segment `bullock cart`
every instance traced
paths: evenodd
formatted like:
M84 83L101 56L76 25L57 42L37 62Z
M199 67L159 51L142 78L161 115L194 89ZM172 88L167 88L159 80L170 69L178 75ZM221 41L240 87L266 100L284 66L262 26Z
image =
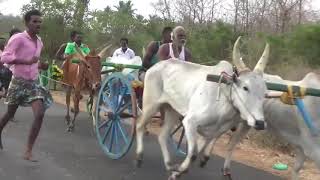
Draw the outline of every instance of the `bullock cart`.
M131 70L137 70L143 67L140 65L124 64L109 62L102 62L101 64L103 67L101 72L102 76L106 76L102 80L101 86L95 101L89 100L87 102L87 110L92 117L93 118L94 130L96 134L98 142L104 153L111 159L120 159L129 151L134 141L137 116L141 111L142 101L143 83L136 77L130 75ZM179 154L184 154L185 150L181 150L180 145L184 136L183 130L182 126L177 126L175 130L172 132L172 136L178 137L180 141L169 140L172 142L174 150ZM79 63L79 60L73 60L72 63Z

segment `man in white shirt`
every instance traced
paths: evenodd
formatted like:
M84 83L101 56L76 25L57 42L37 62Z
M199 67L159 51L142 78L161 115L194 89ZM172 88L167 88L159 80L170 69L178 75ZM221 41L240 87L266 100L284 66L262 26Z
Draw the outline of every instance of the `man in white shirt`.
M127 59L131 59L135 57L135 54L133 50L129 48L128 47L128 39L126 38L122 38L121 37L120 42L121 47L119 49L115 50L112 57L114 58L115 57L122 57Z

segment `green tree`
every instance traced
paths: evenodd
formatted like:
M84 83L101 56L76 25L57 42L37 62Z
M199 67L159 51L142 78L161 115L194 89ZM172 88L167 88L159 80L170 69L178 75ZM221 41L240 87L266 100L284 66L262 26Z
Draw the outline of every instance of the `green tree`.
M133 15L134 17L134 14L136 10L137 9L133 9L133 5L131 1L130 0L126 2L121 0L120 2L119 0L119 4L116 6L114 7L116 8L118 13L123 14L125 14L132 17Z
M301 26L296 28L293 32L289 34L288 43L288 48L290 49L290 53L297 56L301 57L306 60L306 62L313 66L316 65L320 65L320 25L304 25L306 26Z
M87 13L88 9L89 1L91 0L77 0L76 2L76 6L73 17L74 19L74 27L78 29L82 29L83 28L85 15Z
M21 19L21 17L15 16L10 16L0 15L0 37L7 38L8 38L9 34L8 32L13 28L18 28L22 30L24 29L24 25Z
M23 15L24 14L31 9L37 9L42 12L44 17L63 17L64 23L67 26L72 24L73 18L73 13L75 10L75 2L72 0L66 0L62 1L58 0L30 0L32 1L28 4L24 5L23 6L21 10Z

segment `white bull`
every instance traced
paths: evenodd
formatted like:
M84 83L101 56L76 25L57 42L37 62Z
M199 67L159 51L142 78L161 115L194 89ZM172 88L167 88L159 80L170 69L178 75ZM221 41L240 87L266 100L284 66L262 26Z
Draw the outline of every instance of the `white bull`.
M165 112L165 117L163 126L158 138L161 148L166 168L174 171L169 179L174 179L187 170L195 154L196 146L196 137L198 133L203 141L198 145L201 150L207 143L208 141L222 134L238 123L240 117L245 120L251 126L261 129L265 128L263 112L263 101L267 90L262 76L264 68L267 62L269 51L268 44L254 71L250 71L240 59L239 44L239 37L234 46L233 53L233 62L240 71L239 77L236 76L230 77L228 85L220 84L221 95L218 102L217 97L219 90L219 83L205 81L207 74L218 74L222 73L233 74L233 65L226 61L222 61L215 66L205 66L172 59L158 63L147 71L144 83L143 106L143 111L137 122L137 147L136 151L137 155L137 165L141 166L143 155L143 137L146 124L150 121L152 116L161 109ZM167 146L167 140L172 129L181 114L184 116L183 123L188 145L188 155L182 164L178 167L170 166L170 156ZM202 127L207 127L208 125L212 131L208 137L201 136L202 132Z
M290 143L293 147L296 154L294 166L292 170L291 180L299 180L299 172L303 166L306 156L313 160L320 170L320 134L316 135L311 134L310 130L304 122L299 112L297 112L296 107L282 103L279 99L266 99L264 103L264 112L265 120L268 125L267 130L271 133ZM294 85L305 87L320 87L320 81L319 76L314 73L309 73L300 81L290 81L284 80L279 76L264 74L264 79L270 82ZM235 147L240 141L244 135L248 133L250 127L243 123L241 123L238 128L237 132L233 134L229 143L224 165L224 175L230 175L230 166L232 153ZM320 113L319 109L320 105L320 98L308 96L304 98L305 108L310 114L314 121L316 128L320 129L320 118L319 120ZM214 141L212 141L211 147L206 150L207 157L212 148Z

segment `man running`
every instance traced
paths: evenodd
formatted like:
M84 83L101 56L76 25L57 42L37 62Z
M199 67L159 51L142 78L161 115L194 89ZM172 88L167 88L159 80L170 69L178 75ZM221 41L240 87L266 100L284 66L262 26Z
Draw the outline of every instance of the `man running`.
M27 12L24 16L26 31L17 34L11 37L1 56L1 62L9 65L13 75L8 91L5 103L8 105L7 111L2 117L0 121L0 149L3 149L1 136L4 128L9 120L13 118L19 106L31 106L34 114L34 121L28 138L28 142L23 157L26 160L35 161L32 157L32 152L33 146L41 128L46 109L52 104L53 100L49 92L37 83L37 78L39 73L39 69L47 69L49 64L41 63L39 60L43 44L40 38L37 34L39 34L42 22L42 16L39 10L32 10Z

